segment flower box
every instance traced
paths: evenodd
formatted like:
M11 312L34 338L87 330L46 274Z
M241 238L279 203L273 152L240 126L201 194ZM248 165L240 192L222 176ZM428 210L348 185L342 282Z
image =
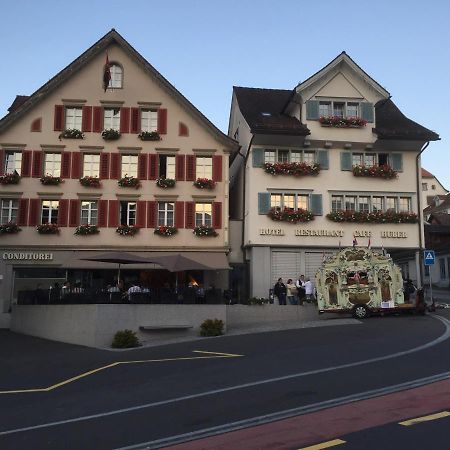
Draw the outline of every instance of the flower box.
M6 185L11 184L19 184L21 178L19 174L15 171L14 173L8 173L2 176L0 176L0 184Z
M79 181L82 186L89 187L98 188L101 186L100 179L97 177L86 176L84 177L79 179Z
M120 225L120 226L116 228L116 233L117 233L122 236L134 236L139 230L139 228L135 226L129 225Z
M292 163L265 163L263 167L266 173L273 175L290 175L297 176L314 175L318 175L320 171L320 165L316 163L312 164L309 164L302 162L299 163L296 162Z
M280 208L272 208L267 215L274 221L281 221L293 223L304 222L308 222L314 220L314 215L309 211L300 208L296 210L287 208L282 209Z
M159 178L156 180L156 184L158 187L165 188L171 188L175 187L176 183L177 182L173 179L167 178Z
M59 139L65 138L66 139L83 139L84 137L84 133L81 131L77 129L66 129L59 135Z
M170 226L159 226L154 230L154 234L167 237L171 236L177 233L178 233L178 229L176 227Z
M118 185L121 187L131 187L137 189L141 186L140 180L139 179L132 176L125 175L124 177L119 180L118 181Z
M77 235L84 235L82 236L89 235L94 235L99 233L100 231L96 225L85 224L83 225L79 225L75 230L74 234Z
M108 141L109 140L116 140L120 138L121 134L118 130L112 129L105 129L101 134L103 139Z
M370 177L388 179L395 179L399 174L388 165L372 166L359 165L355 165L352 169L354 176L359 177Z
M193 230L193 234L199 237L214 237L218 236L218 234L213 227L205 226L196 226Z
M328 219L335 222L346 222L369 223L417 223L418 219L417 214L410 212L385 212L381 211L375 212L366 212L344 211L339 211L326 214Z
M21 227L20 229L17 224L13 222L8 222L8 223L0 225L0 235L5 234L15 234L21 231Z
M350 127L358 128L362 128L367 124L367 120L357 117L350 117L346 118L337 116L321 116L319 119L320 124L323 126L327 126L339 128L352 128Z
M40 182L44 185L52 185L56 186L61 184L63 181L61 177L55 177L51 175L45 175L40 178Z
M37 226L36 229L39 234L59 234L60 230L57 224L51 223L46 223Z
M150 131L142 131L142 132L138 134L138 138L142 140L143 141L159 141L162 139L157 131L148 132Z
M216 184L213 180L205 178L198 178L193 184L196 188L201 189L206 189L210 190L214 189Z

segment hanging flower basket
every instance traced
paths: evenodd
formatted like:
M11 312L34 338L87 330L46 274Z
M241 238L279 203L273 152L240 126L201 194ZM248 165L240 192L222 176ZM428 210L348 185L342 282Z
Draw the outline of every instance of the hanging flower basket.
M193 234L199 237L214 237L218 236L218 234L213 227L205 226L198 226L193 229Z
M393 170L389 165L371 166L359 165L355 165L352 169L354 176L359 177L370 177L388 179L395 179L398 175L397 171Z
M45 175L40 178L40 182L44 185L52 185L56 186L61 184L63 181L61 177L55 177L51 175Z
M51 223L47 223L39 225L36 228L39 234L59 234L60 230L57 224Z
M101 186L100 179L97 177L86 176L84 177L79 179L79 181L82 186L89 187L98 188Z
M15 170L14 173L8 173L2 176L0 176L0 184L6 185L11 184L19 184L21 178L19 174L18 174Z
M159 226L154 230L154 234L167 237L172 236L177 233L178 233L178 229L176 227L170 226L161 226L163 225Z
M171 188L175 187L176 183L176 180L168 178L158 178L156 181L156 185L161 188Z
M370 223L417 223L418 219L417 214L410 212L384 212L380 211L376 212L370 212L338 211L327 214L328 219L335 222L347 222Z
M120 138L121 134L118 130L112 129L105 129L101 134L103 139L108 141L112 140L116 140Z
M143 141L158 141L162 139L157 131L150 131L152 132L146 131L142 131L142 132L138 134L139 139L140 139Z
M281 221L293 223L304 222L308 222L314 220L314 215L310 211L302 209L301 208L296 210L287 208L282 209L280 208L272 208L267 215L274 221Z
M288 175L297 176L314 175L318 175L320 171L320 165L316 163L312 164L309 164L302 162L299 163L296 162L292 163L265 163L263 167L266 173L273 175Z
M139 228L135 226L129 225L120 225L120 226L116 228L116 233L117 233L122 236L134 236L139 230Z
M118 185L121 187L131 187L137 189L141 186L140 180L139 179L132 176L125 175L124 177L119 180L118 181Z
M78 129L66 129L59 135L59 139L65 138L66 139L83 139L84 137L84 133Z
M5 234L15 234L21 231L21 227L20 229L17 224L13 222L7 222L9 223L0 225L0 235Z
M204 178L198 178L193 184L196 188L201 189L206 189L211 190L215 188L216 182L210 179Z
M77 235L83 235L81 236L90 235L94 235L99 233L100 231L96 225L85 224L77 227L76 228L74 234Z
M349 128L354 127L359 128L363 127L367 124L367 120L357 117L351 117L345 118L337 116L323 116L319 118L319 123L323 126L327 126L339 128Z

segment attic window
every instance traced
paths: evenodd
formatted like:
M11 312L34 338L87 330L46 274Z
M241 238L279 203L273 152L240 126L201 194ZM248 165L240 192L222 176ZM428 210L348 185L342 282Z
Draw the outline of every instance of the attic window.
M262 112L261 115L265 117L270 117L272 114L269 112Z
M108 88L122 88L123 86L123 69L118 63L114 62L110 64L110 71L111 77L109 83Z

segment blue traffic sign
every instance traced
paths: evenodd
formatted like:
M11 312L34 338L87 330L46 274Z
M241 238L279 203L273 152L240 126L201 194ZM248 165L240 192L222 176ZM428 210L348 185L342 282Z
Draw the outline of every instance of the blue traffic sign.
M424 265L426 266L430 266L435 264L435 254L434 250L425 250L424 253Z

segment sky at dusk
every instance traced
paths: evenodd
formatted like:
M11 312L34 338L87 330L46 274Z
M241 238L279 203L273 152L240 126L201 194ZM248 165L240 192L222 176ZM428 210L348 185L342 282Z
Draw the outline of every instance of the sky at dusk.
M200 0L156 1L79 0L75 2L18 0L13 1L1 0L0 48L2 67L0 71L0 116L4 116L17 94L30 95L110 30L114 28L166 78L219 128L227 133L232 85L282 89L291 89L323 67L344 50L373 78L390 92L392 99L406 116L439 134L442 141L431 143L424 153L422 166L437 176L446 189L450 189L450 107L450 60L450 2L443 0L423 2L414 1L342 2L323 0L319 2L291 1Z

